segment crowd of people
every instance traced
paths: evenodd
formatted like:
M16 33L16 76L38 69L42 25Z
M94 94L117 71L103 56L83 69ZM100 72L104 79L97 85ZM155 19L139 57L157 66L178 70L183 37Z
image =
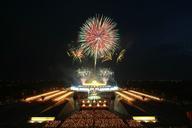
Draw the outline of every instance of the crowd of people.
M105 110L83 110L76 112L63 121L52 121L45 124L44 128L94 128L118 128L141 127L142 125L141 123L133 120L124 120L119 117L113 113L109 111Z
M93 125L97 128L101 128L99 127L103 128L107 128L105 127L110 128L124 128L128 126L122 121L124 120L117 118L112 119L114 118L108 119L104 119L100 118L102 119L95 119L95 124Z
M141 123L134 120L126 120L127 124L131 127L142 127L143 125Z
M62 121L50 121L46 123L44 127L45 128L57 128L58 126L61 122Z
M70 118L66 119L60 127L61 128L80 128L78 127L84 128L93 127L94 125L94 120L92 119L73 119Z
M105 128L107 127L112 128L110 127L120 128L127 127L127 126L123 121L122 119L121 119L117 116L111 112L110 112L106 110L83 110L75 113L64 121L60 127L62 128L77 127L101 127Z

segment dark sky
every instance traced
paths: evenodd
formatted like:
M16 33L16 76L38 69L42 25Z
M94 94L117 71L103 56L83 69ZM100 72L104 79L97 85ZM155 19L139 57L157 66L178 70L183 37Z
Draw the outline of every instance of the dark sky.
M97 14L102 14L110 17L118 24L117 27L119 29L120 37L120 46L127 49L126 58L122 63L116 64L111 63L105 64L112 68L115 72L115 76L120 79L135 80L151 80L174 79L192 79L192 9L191 7L192 3L183 1L165 3L154 1L142 2L131 0L118 0L105 2L96 0L88 1L77 0L74 2L68 2L65 0L58 2L46 0L42 1L35 1L29 2L28 0L15 2L6 2L1 9L1 32L0 55L1 59L0 64L0 79L5 80L42 80L62 80L71 77L73 70L80 66L78 63L73 63L66 53L69 44L73 42L73 44L77 41L79 29L86 19Z

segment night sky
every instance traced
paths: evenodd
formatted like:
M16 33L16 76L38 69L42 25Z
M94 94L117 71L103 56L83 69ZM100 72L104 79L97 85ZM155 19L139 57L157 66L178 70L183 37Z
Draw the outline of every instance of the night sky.
M1 11L1 32L2 30L0 48L0 80L60 80L69 79L73 76L72 73L80 64L72 62L72 59L67 56L66 51L69 48L68 45L77 43L78 35L80 28L87 18L100 14L111 17L117 24L120 36L120 48L126 48L127 50L124 62L118 64L108 63L103 65L110 67L115 71L115 75L118 79L135 80L168 80L166 79L187 80L192 79L192 6L191 8L192 3L182 1L178 2L160 3L156 1L145 2L122 0L116 0L113 2L92 1L82 2L82 0L77 0L74 2L67 2L63 0L60 2L51 1L47 0L43 1L34 1L30 2L26 0L24 1L18 1L13 3L9 1L2 6Z

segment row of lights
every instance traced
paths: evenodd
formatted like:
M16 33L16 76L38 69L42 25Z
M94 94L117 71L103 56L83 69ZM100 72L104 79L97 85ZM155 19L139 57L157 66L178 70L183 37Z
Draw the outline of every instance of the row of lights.
M90 103L91 101L90 100L84 101L86 100L82 100L82 103ZM102 103L102 101L100 100L98 101L94 100L91 102L96 103L96 102L99 103L97 102ZM106 103L108 101L104 100L103 103Z
M106 104L100 105L98 102L96 106L99 107L106 107L107 105ZM91 102L88 106L89 107L93 107L92 106ZM85 104L82 104L82 107L87 107Z

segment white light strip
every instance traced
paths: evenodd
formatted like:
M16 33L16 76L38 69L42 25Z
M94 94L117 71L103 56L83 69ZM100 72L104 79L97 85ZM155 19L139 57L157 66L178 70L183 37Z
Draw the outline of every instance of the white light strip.
M133 97L142 101L146 100L148 100L148 98L146 98L143 100L143 97L139 95L137 95L133 93L127 91L123 91L123 93L125 93Z
M55 94L48 96L45 97L44 100L45 101L55 97L65 93L68 91L62 91L60 92L59 92Z
M75 91L84 92L88 92L92 90L103 91L114 91L118 90L118 87L117 86L111 87L99 87L101 88L95 87L97 88L89 87L91 88L87 87L76 87L73 86L72 85L71 90Z
M68 92L63 95L54 99L53 101L59 101L63 100L67 97L73 93L74 92Z
M129 97L126 95L120 92L116 92L118 91L114 92L118 95L119 95L125 99L129 101L134 101L134 99L130 97Z
M28 122L33 123L37 122L40 123L48 121L54 121L55 119L55 117L31 117L31 120Z
M25 99L25 101L29 101L37 99L43 96L46 96L60 91L61 90L57 90L53 91L50 92L46 93L45 93L38 95L30 97Z
M137 91L129 90L130 92L140 95L150 98L156 100L160 101L161 99L157 97L150 95L138 92Z
M133 116L133 120L140 122L157 122L156 118L154 117L156 116Z

